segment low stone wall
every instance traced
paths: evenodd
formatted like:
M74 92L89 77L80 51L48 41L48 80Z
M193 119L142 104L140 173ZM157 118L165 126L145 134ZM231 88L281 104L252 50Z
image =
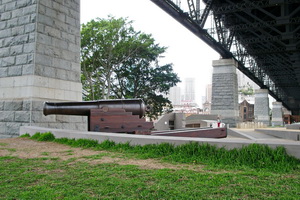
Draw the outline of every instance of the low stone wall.
M250 129L261 128L265 128L268 126L262 122L243 122L241 123L237 123L236 127L240 129Z
M263 144L267 145L272 148L275 148L279 146L286 148L288 154L300 159L300 146L299 142L293 141L287 141L277 140L279 141L271 140L273 141L265 140L252 140L232 138L224 138L220 139L210 138L181 137L160 136L142 135L126 134L110 133L96 132L78 131L70 130L54 129L35 127L32 126L28 127L21 127L20 131L20 135L27 133L31 135L35 134L37 132L43 133L49 131L54 134L56 138L73 138L77 139L81 138L92 139L96 140L100 142L107 140L113 141L117 143L129 143L132 145L138 145L155 144L168 143L176 145L186 144L192 142L197 142L201 144L209 144L214 145L220 148L232 149L235 148L241 148L250 144L256 143L257 144Z
M298 124L294 124L286 125L286 128L289 129L300 130L300 123L296 123Z

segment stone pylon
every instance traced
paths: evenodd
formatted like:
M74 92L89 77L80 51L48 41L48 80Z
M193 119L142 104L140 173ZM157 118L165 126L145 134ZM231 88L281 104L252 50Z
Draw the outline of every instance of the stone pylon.
M13 136L19 135L19 126L28 125L57 128L70 128L83 130L87 129L86 121L85 117L47 116L43 116L42 111L44 101L82 101L82 86L80 80L80 0L67 1L33 0L7 0L5 1L0 1L0 104L0 135Z
M254 113L255 121L257 122L261 122L266 125L269 126L270 124L270 110L269 105L268 90L266 89L257 89L259 90L255 90L255 98Z
M237 67L237 63L232 59L222 59L220 60L214 60L213 63L212 91L212 98L211 113L219 116L223 123L227 124L231 127L236 127L236 125L239 121L239 112L238 95L238 91L237 72L236 74Z
M277 126L283 126L283 110L282 103L280 102L273 102L272 105L273 105L272 112L272 125Z

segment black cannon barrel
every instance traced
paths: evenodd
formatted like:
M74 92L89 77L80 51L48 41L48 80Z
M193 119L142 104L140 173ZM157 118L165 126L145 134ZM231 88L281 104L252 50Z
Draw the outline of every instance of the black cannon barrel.
M109 108L107 109L116 108L123 109L127 112L132 112L133 115L139 115L140 118L144 116L147 108L144 103L142 99L114 99L110 100L99 100L95 101L77 102L46 102L44 103L43 114L47 116L48 115L52 114L73 115L89 116L90 114L90 109L94 109Z

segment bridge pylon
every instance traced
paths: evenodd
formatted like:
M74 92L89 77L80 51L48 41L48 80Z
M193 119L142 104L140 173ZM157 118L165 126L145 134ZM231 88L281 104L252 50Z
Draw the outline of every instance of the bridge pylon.
M219 116L223 123L227 124L231 127L236 127L236 125L239 121L239 114L238 93L238 89L237 72L236 72L238 64L234 59L222 59L218 60L214 60L213 63L212 87L212 98L211 113Z

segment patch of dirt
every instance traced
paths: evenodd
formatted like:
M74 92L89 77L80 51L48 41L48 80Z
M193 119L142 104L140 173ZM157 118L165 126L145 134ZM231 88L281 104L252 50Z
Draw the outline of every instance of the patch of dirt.
M186 165L182 164L178 165L174 165L166 163L162 163L156 160L152 159L141 160L124 158L116 156L116 154L104 151L96 151L88 149L74 148L69 146L51 142L40 142L26 138L8 138L6 139L0 139L0 156L13 156L24 159L33 158L44 158L42 157L57 158L63 160L74 159L74 162L86 162L90 164L94 164L111 163L122 165L134 165L138 166L143 169L165 169L165 168L178 170L179 169L187 169L197 171L203 171L203 167L198 165ZM93 156L100 155L99 158L89 158L86 156ZM104 154L104 153L108 155L110 154L113 156L100 156Z

